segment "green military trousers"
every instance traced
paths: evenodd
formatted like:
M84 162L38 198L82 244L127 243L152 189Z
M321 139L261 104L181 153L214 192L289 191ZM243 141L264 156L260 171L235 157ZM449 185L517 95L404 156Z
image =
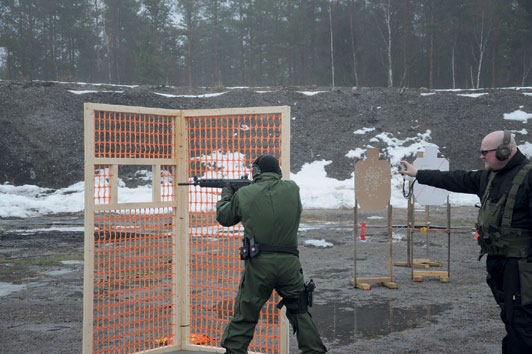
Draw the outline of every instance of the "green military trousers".
M270 297L274 288L283 299L297 299L304 290L304 280L302 268L298 256L286 253L262 253L251 259L246 259L245 266L240 282L239 291L235 300L235 307L233 316L223 333L221 344L229 353L238 354L247 354L248 345L253 338L256 325L259 319L261 308ZM321 354L328 351L322 342L319 334L310 314L306 312L295 315L298 323L297 339L299 348L303 354ZM297 304L287 306L297 308Z

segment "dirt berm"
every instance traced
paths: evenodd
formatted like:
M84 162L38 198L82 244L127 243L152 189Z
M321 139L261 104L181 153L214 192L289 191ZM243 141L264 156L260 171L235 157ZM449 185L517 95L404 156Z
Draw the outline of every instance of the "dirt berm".
M527 141L531 123L504 119L504 114L520 110L532 113L532 95L523 94L532 90L501 89L483 90L477 92L443 91L430 92L418 89L348 88L326 89L315 87L242 89L225 89L223 94L212 97L190 97L215 92L210 89L190 89L167 87L135 87L43 82L22 82L0 81L0 145L2 149L0 156L0 183L7 182L16 185L29 184L52 188L66 187L83 179L83 102L179 109L221 108L288 105L291 109L291 164L293 173L297 173L305 163L323 159L331 162L326 168L329 177L342 180L351 177L354 160L345 156L351 150L367 148L370 139L382 132L390 133L393 138L404 140L430 131L431 142L439 146L443 157L449 159L451 169L482 168L477 154L482 136L495 129L514 129L519 142ZM376 128L372 133L354 136L353 132L363 128ZM384 142L370 142L373 147L385 148ZM476 97L462 95L466 93L484 93ZM304 94L310 90L322 92L314 95ZM90 92L78 95L80 90ZM169 97L160 94L182 96Z

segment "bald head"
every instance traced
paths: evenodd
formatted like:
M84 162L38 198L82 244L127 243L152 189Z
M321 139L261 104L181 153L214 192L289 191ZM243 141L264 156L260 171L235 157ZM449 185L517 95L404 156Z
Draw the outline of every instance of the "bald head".
M515 141L514 137L510 134L509 142L507 146L510 150L510 152L507 158L499 158L498 155L497 148L502 145L504 145L504 130L498 130L490 133L483 138L481 146L481 153L480 158L484 160L485 169L497 171L504 167L512 158L516 154L517 150Z
M503 144L504 138L504 131L502 130L498 130L500 131L496 131L492 132L485 136L482 142L482 143L483 148L485 144L486 147L489 147L485 149L496 149L498 146ZM512 134L510 134L510 141L508 145L508 147L513 148L517 147L516 146L515 140Z

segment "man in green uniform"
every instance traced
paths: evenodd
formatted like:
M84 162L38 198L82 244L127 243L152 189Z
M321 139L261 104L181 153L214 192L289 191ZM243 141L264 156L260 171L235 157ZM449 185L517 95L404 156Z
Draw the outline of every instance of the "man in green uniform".
M238 354L246 354L248 346L252 339L262 306L270 297L274 288L282 298L280 305L286 306L286 313L296 335L300 351L305 354L319 354L328 352L308 311L309 288L305 285L297 248L297 234L302 208L298 187L294 181L281 180L281 170L277 158L266 154L256 159L252 166L252 183L235 191L229 184L222 191L222 197L217 203L216 220L223 226L232 226L241 221L244 228L244 245L241 249L240 253L245 265L235 303L234 315L224 331L221 343L227 353Z
M510 131L495 131L485 136L481 143L480 157L484 162L484 170L472 171L450 171L418 170L406 161L401 161L405 168L400 173L413 177L420 183L455 192L476 194L481 200L477 224L478 240L481 249L481 257L486 253L487 280L496 301L501 306L501 318L505 325L507 333L502 342L502 354L519 354L532 353L532 172L532 165L518 149Z

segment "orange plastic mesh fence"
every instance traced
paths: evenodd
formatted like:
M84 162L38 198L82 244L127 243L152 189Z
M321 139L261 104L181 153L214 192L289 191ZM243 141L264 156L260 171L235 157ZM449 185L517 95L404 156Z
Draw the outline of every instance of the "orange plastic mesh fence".
M87 191L93 191L94 195L87 198L86 210L90 224L86 229L86 245L90 250L86 255L86 265L92 265L89 275L93 284L85 290L90 292L91 304L90 324L83 327L89 328L90 344L86 345L84 340L84 352L99 353L135 353L173 344L175 333L176 277L173 264L176 258L176 237L175 232L176 208L169 203L175 200L175 152L176 140L175 131L176 115L157 114L145 111L145 113L94 109L86 118L86 159L92 163L92 174L86 174ZM145 199L130 207L120 202L118 190L126 176L135 172L131 168L140 168L152 173L157 172L161 176L145 175L146 180L152 179L151 190L144 187ZM158 182L157 190L160 195L153 195L154 182ZM129 192L136 197L143 192ZM118 175L123 168L125 176ZM136 166L130 166L134 160Z
M101 158L105 157L110 158L174 158L174 117L150 114L122 112L95 111L94 123L95 143L95 157Z
M111 165L96 165L94 171L94 190L95 188L94 197L94 204L110 204L112 192L114 187L110 182L114 176L111 172Z
M238 288L242 264L239 258L239 249L243 235L241 224L228 228L220 226L215 219L215 204L220 199L221 188L212 188L190 187L190 279L191 323L190 327L192 342L196 344L219 346L223 330L233 313L234 301ZM187 121L189 154L191 161L189 168L190 175L202 178L239 178L247 174L251 180L251 163L258 156L265 154L281 156L282 118L280 114L242 114L234 115L184 117ZM276 294L264 305L249 351L264 353L280 353L280 312L274 307L279 300Z
M174 246L171 232L173 216L165 210L155 209L104 211L96 213L94 239L95 244L94 259L94 295L93 330L94 353L131 353L159 347L164 339L172 341L172 309L174 300L173 287L172 259Z

